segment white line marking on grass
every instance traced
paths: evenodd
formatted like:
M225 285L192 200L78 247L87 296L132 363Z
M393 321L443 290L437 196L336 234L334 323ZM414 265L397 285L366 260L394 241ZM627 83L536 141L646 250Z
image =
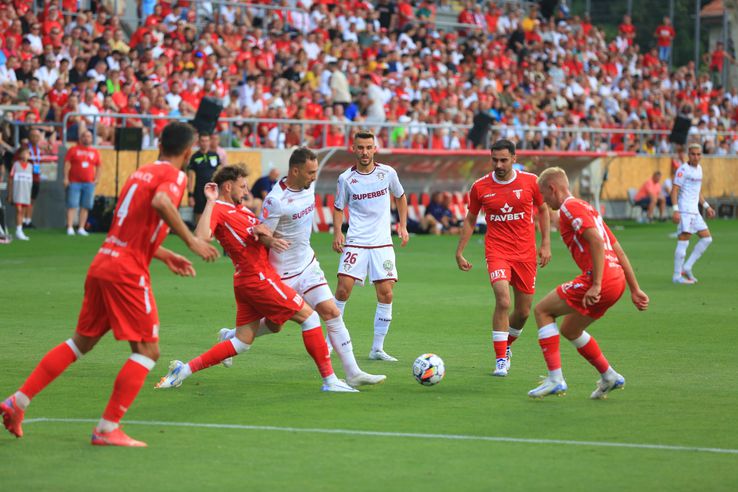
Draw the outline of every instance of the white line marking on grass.
M738 449L682 446L654 444L623 443L600 441L584 441L553 439L543 439L447 434L408 433L402 432L368 431L344 429L305 428L233 424L223 424L180 422L125 420L125 425L135 425L196 428L228 429L323 434L382 437L429 439L496 442L527 444L551 444L580 446L661 450L666 451L701 452L738 455ZM98 419L48 418L38 418L26 419L23 424L41 423L45 422L56 423L97 423Z

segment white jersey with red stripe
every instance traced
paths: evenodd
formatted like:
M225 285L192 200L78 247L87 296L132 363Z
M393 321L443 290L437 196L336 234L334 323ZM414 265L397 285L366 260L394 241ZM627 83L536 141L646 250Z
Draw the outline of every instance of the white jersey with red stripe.
M391 222L390 193L397 198L404 196L404 190L394 169L384 164L375 163L375 167L371 172L366 174L359 172L356 166L347 170L339 176L334 208L341 211L348 207L349 215L349 228L346 239L346 246L365 247L391 246Z
M274 232L275 236L286 240L291 244L285 252L280 253L272 249L269 253L269 261L282 279L297 275L306 269L313 260L315 255L310 243L315 209L315 189L312 183L309 189L295 190L288 188L285 177L277 183L266 197L263 205L260 219Z

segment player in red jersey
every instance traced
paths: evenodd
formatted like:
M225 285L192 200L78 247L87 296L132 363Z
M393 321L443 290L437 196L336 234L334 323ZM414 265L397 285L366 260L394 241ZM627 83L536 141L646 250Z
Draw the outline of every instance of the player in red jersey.
M116 339L129 342L132 353L116 378L112 395L100 421L92 435L92 445L147 446L126 435L118 424L132 403L159 356L158 340L159 322L156 305L151 288L149 265L153 257L162 260L176 275L195 276L195 270L189 260L161 246L170 228L185 242L190 250L207 261L216 259L219 253L212 245L193 236L178 214L177 207L186 188L186 176L180 169L188 163L195 134L191 126L181 123L171 123L162 131L159 160L138 169L127 181L122 190L122 199L117 205L111 229L89 268L85 283L85 295L74 336L47 353L18 391L0 404L4 425L14 436L23 437L21 425L25 411L31 400L70 365L90 350L111 328Z
M304 345L316 364L323 379L322 391L339 392L354 392L358 391L337 378L333 370L327 345L323 335L319 316L292 288L285 284L268 260L268 247L283 252L290 246L285 240L273 237L269 228L260 222L250 210L240 204L243 198L248 195L247 171L239 166L222 166L213 176L214 183L205 184L207 202L196 230L197 237L209 240L214 236L231 259L236 270L234 276L234 290L237 306L236 333L233 338L221 341L204 353L186 363L176 360L170 362L169 371L155 387L161 389L178 387L193 373L210 367L250 349L255 337L268 332L278 331L286 321L291 320L301 324ZM261 318L266 318L266 323L260 323Z
M541 232L541 243L537 258L541 267L545 266L551 259L549 229L550 225L548 209L544 203L538 188L535 175L513 169L515 161L515 144L507 140L499 140L490 148L493 171L476 181L471 188L469 208L462 229L456 253L457 266L463 271L469 271L473 266L463 257L463 251L471 236L480 210L484 211L487 224L485 243L485 254L490 280L495 297L495 308L492 321L493 330L492 335L496 360L494 376L507 376L510 366L510 345L519 337L530 312L534 293L537 266L535 225L533 220L534 206L538 209L537 214ZM511 313L510 285L515 293L514 306Z
M618 301L625 289L626 282L630 290L632 301L638 310L646 310L650 299L640 288L634 272L624 251L608 227L594 208L586 202L571 195L566 172L556 166L543 171L538 179L541 192L548 206L559 211L561 237L582 273L571 281L560 285L537 304L534 311L538 328L538 338L549 372L542 384L529 392L529 396L538 398L550 395L566 393L567 385L562 375L559 345L559 331L555 319L564 316L559 330L601 375L595 390L591 395L591 399L605 399L610 391L624 387L625 379L610 366L594 338L585 331L590 324L604 315L607 310Z

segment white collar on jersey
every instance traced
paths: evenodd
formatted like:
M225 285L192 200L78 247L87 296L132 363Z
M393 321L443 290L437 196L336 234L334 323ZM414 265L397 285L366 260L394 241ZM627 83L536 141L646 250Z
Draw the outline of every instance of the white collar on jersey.
M513 169L513 177L510 179L506 181L501 181L497 179L495 174L492 170L491 176L493 180L495 183L504 185L509 184L515 180L517 176L517 171Z

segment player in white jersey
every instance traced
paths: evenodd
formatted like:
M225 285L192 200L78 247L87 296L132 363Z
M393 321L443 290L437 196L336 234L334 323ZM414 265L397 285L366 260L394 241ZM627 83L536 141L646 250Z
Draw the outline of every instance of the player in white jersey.
M375 360L398 361L384 351L384 340L388 332L392 316L393 285L398 279L391 233L390 194L395 197L399 219L398 233L403 247L407 244L409 238L407 230L407 198L395 170L387 165L376 163L374 157L376 150L375 137L371 132L361 131L354 136L353 150L356 157L356 165L339 175L333 215L334 233L333 250L341 254L338 271L338 284L335 296L337 305L342 314L356 282L363 283L368 273L370 281L374 284L378 301L374 321L374 341L368 358ZM341 231L346 207L349 213L349 228L346 238Z
M387 376L368 374L360 369L354 356L351 339L340 312L310 243L315 210L315 199L314 182L317 177L318 165L317 156L309 149L301 146L290 155L288 176L278 182L264 199L260 220L274 232L274 236L287 241L290 247L285 251L269 250L269 261L280 276L283 282L294 289L318 314L325 321L329 339L341 359L348 384L354 387L382 383ZM278 331L282 328L262 319L259 335ZM221 341L235 336L235 330L221 330Z
M693 276L692 267L713 241L708 227L699 211L699 204L702 203L708 218L712 218L716 215L714 210L705 199L701 190L702 180L702 169L700 162L702 155L701 144L690 144L688 151L688 162L681 165L677 171L673 181L671 195L673 210L673 220L677 225L678 240L674 260L673 282L679 284L694 284L698 280ZM686 262L685 260L690 238L695 232L700 238Z

